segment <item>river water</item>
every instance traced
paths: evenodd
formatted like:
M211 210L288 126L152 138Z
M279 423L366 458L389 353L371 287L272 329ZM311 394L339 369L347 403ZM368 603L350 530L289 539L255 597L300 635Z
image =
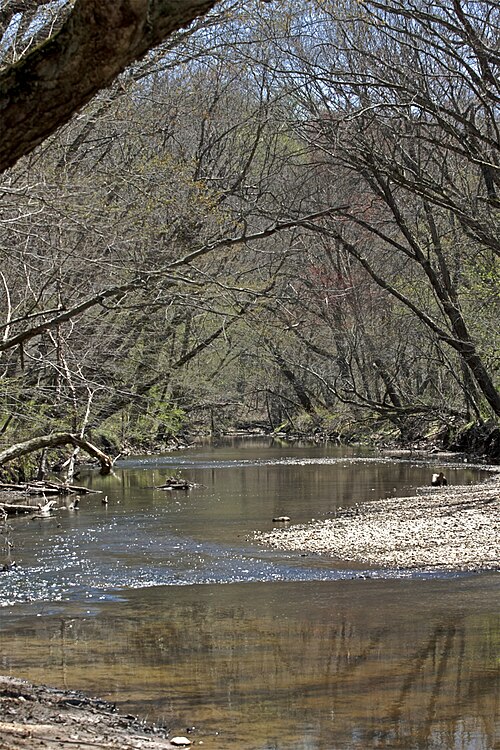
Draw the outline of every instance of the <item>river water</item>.
M331 517L339 507L382 497L410 495L427 484L434 468L414 460L397 461L343 448L236 439L159 457L138 457L120 461L109 478L90 471L80 481L102 493L82 497L79 510L60 510L50 519L15 518L12 522L17 568L0 576L0 672L64 688L79 689L117 703L120 709L166 725L175 734L189 734L194 744L215 750L362 750L369 748L491 750L498 748L500 627L498 575L378 570L315 556L269 550L252 543L253 531L271 529L273 516L286 515L298 523ZM445 469L451 484L471 484L485 477L485 471L453 464ZM188 492L155 490L174 472L198 485Z

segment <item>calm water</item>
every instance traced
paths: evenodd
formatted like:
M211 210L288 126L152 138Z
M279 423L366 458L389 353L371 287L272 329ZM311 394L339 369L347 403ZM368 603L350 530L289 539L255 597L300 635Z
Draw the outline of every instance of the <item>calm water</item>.
M192 450L164 457L129 459L118 464L114 476L104 478L92 473L81 480L108 496L107 506L98 494L82 497L80 511L61 511L49 520L15 519L12 523L18 569L0 578L0 671L53 685L84 690L116 702L124 709L166 724L176 735L193 726L192 739L208 748L322 750L375 748L489 750L498 747L500 624L497 574L448 575L361 569L318 557L266 550L251 543L252 531L271 528L273 516L285 514L297 522L330 517L337 508L372 498L409 494L428 482L433 468L413 461L393 462L330 447L303 447L246 440ZM153 489L176 472L199 485L188 493ZM485 474L476 469L456 466L445 469L452 484L473 483Z

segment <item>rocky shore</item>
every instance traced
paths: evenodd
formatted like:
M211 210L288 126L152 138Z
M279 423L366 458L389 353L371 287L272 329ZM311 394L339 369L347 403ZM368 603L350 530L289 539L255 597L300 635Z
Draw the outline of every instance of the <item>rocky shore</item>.
M422 492L411 497L387 499L363 503L354 508L340 509L335 518L298 525L276 528L269 532L256 532L254 539L259 543L283 550L299 550L304 553L323 555L342 561L373 567L432 570L494 570L500 567L500 473L482 485L435 488L422 488Z
M113 705L101 700L87 697L81 693L34 685L24 680L0 675L0 749L5 750L59 750L70 747L74 750L87 750L93 748L116 750L172 750L192 744L187 738L180 737L168 739L166 731L140 721L133 716L121 715Z

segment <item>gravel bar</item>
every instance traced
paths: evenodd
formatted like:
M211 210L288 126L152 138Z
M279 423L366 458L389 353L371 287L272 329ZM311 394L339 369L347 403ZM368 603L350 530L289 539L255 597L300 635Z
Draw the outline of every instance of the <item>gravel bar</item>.
M269 532L255 532L254 541L277 549L324 555L346 562L385 568L462 570L499 570L500 506L500 474L480 485L422 489L422 493L411 497L387 499L362 503L354 508L339 509L335 518L298 525L276 528Z

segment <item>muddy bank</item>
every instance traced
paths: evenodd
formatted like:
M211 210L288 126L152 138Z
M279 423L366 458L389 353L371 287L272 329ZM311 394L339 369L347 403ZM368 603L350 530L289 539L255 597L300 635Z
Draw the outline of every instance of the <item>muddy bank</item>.
M15 678L0 676L0 747L4 750L57 750L68 747L78 750L86 750L90 747L126 750L171 750L176 746L168 740L165 731L139 721L134 717L120 715L113 705L97 699L91 699L77 692L60 690L39 686Z
M471 487L423 488L420 494L411 497L390 499L363 503L354 509L340 510L335 518L308 524L277 528L269 532L256 532L255 541L281 550L299 550L305 553L326 555L342 561L384 568L466 570L489 570L499 568L500 510L500 473L484 484Z

